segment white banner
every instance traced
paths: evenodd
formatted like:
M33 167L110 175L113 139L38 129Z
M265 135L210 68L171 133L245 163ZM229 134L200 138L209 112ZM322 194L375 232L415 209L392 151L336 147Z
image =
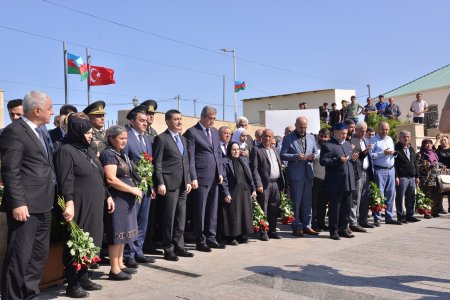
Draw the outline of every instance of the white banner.
M308 119L308 124L307 133L318 134L320 127L320 118L319 109L308 109L304 110L266 110L265 112L266 128L273 130L275 136L279 136L283 137L284 135L285 128L290 125L295 126L295 122L298 117L303 116Z

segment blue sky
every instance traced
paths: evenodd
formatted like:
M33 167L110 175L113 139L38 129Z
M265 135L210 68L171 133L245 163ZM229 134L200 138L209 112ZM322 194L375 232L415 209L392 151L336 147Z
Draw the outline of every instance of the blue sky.
M141 101L151 98L158 100L160 112L177 107L176 96L180 94L182 114L193 115L193 99L198 98L197 115L205 103L216 105L222 119L222 74L227 75L226 108L226 119L233 119L233 58L220 53L220 48L237 48L237 79L246 81L247 89L237 94L240 115L242 111L240 99L326 88L355 89L358 99L362 101L367 97L367 84L371 84L373 96L390 90L449 63L450 41L449 1L434 1L323 1L319 0L301 1L137 1L87 1L47 0L97 16L90 16L40 0L3 0L0 5L0 89L5 90L5 100L22 97L27 91L35 89L49 93L55 102L55 114L64 100L62 39L67 42L69 52L85 58L86 46L90 48L92 64L115 69L116 85L91 87L92 101L101 99L107 101L108 120L117 120L116 110L132 107L131 101L135 95ZM69 75L70 102L82 109L87 105L86 84L77 75ZM134 30L108 22L101 18L139 29ZM17 30L43 36L47 38L22 33ZM263 66L265 64L293 72ZM5 121L10 122L6 112Z

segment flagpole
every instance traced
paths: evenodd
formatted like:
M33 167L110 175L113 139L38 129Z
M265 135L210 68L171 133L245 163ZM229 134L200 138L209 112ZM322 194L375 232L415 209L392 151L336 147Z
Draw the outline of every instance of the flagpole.
M87 68L88 73L87 84L87 91L88 105L90 105L90 57L89 50L90 49L86 48L86 52Z
M65 104L68 104L69 95L68 86L68 70L67 57L67 53L66 44L64 40L63 42L63 49L64 67L64 77L65 95Z
M237 49L233 48L233 52L234 68L234 79L233 88L235 87L236 81L236 50ZM237 124L237 112L236 95L236 91L234 88L234 111L235 121Z

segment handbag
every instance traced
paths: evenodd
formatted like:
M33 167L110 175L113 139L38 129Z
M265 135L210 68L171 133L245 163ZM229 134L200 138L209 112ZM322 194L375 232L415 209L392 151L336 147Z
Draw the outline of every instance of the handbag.
M450 191L450 175L438 175L437 178L437 183L439 192L441 193Z

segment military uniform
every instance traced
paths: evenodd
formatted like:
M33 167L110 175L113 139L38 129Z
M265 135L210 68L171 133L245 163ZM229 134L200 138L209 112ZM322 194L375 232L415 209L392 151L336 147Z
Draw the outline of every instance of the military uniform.
M157 134L158 136L158 134L155 129L152 128L150 124L147 129L147 132L145 133L148 138L149 136L149 138L153 144L153 139L154 139Z
M156 101L151 99L150 99L141 103L140 105L146 106L147 108L146 114L154 114L158 106ZM153 143L153 140L158 133L157 134L156 130L151 127L151 124L149 124L147 130L146 134Z
M96 129L93 125L92 130L93 128L93 139L91 143L91 146L97 154L98 156L107 146L107 141L105 133L103 129ZM105 115L106 113L104 109L106 105L104 101L97 101L87 106L83 111L84 113L88 115Z

